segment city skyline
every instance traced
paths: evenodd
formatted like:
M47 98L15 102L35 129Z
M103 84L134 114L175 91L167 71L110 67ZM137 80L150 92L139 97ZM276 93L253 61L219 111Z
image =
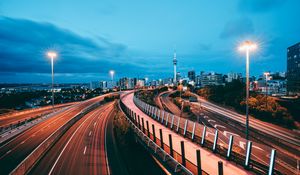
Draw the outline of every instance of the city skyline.
M299 10L300 0L192 0L188 1L172 0L155 0L149 1L129 0L125 1L93 0L86 1L78 0L0 0L0 174L36 174L40 175L64 174L103 175L120 174L137 175L198 174L236 174L240 175L257 174L261 175L300 174L300 34Z
M262 3L258 1L236 1L227 2L225 6L221 6L225 2L219 1L217 6L211 3L204 1L187 4L176 1L144 3L133 2L132 6L127 4L107 2L99 3L95 1L85 4L74 1L45 3L30 1L25 2L9 1L0 3L0 24L5 27L0 29L1 41L0 50L1 68L0 83L47 83L51 81L50 62L45 55L45 51L54 50L58 51L58 57L55 61L55 82L62 83L68 83L85 82L109 79L109 70L116 70L115 78L128 77L147 77L151 79L173 77L173 71L172 61L174 49L176 49L178 62L177 71L186 74L190 70L195 70L197 75L201 71L213 71L225 74L229 72L245 73L245 56L237 51L238 44L245 39L252 39L259 43L259 50L251 56L250 73L256 76L266 71L286 71L286 51L288 47L300 41L298 33L300 24L292 21L297 21L297 8L298 1L266 0ZM78 9L86 13L77 14ZM210 14L209 18L205 18L205 14ZM155 14L150 8L155 8Z

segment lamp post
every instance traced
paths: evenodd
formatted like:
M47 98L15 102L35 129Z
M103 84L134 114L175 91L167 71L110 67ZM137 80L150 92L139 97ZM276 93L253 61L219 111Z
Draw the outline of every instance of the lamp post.
M183 89L182 84L182 80L179 80L180 84L179 87L180 85L180 100L182 100L182 87Z
M50 52L47 52L47 56L51 59L51 65L52 79L52 107L54 110L54 58L58 57L57 56L57 53L52 51L48 51Z
M269 72L265 72L264 74L265 76L266 90L266 95L265 93L266 97L266 108L267 110L268 100L268 76L271 74Z
M115 73L114 70L110 70L109 73L111 77L111 87L113 90L113 85L114 73Z
M255 50L257 47L258 46L254 43L250 41L245 41L239 48L240 51L245 51L246 53L246 130L245 132L246 136L246 140L249 140L249 108L249 58L250 60L249 55L250 51Z

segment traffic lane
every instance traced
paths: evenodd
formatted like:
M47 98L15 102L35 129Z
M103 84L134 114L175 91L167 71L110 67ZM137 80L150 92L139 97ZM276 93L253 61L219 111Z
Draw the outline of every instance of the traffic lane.
M44 123L41 125L39 125L25 134L18 136L18 139L13 140L6 145L2 148L1 147L0 168L0 174L8 174L14 168L28 155L45 139L57 129L57 127L52 127L55 126L59 126L62 122L64 118L64 117L68 116L69 113L67 113L62 116L57 118L51 118L48 123Z
M32 135L34 138L34 136L39 135L40 138L46 138L45 136L54 131L58 128L66 121L71 117L83 109L92 102L86 103L88 104L83 103L78 105L76 105L67 110L40 123L27 130L21 134L16 136L15 138L0 147L0 160L4 157L4 153L8 152L12 154L14 149L20 145L19 143L27 142L28 143L32 143L34 142L29 142ZM34 141L39 141L36 139L34 139ZM10 156L7 154L5 154L5 156Z
M47 108L39 110L35 110L27 113L25 114L16 115L12 115L5 117L0 117L0 128L2 127L6 127L11 125L12 124L16 124L20 121L25 121L27 119L33 118L39 115L45 115L50 113L53 112L53 109L48 107ZM54 107L54 110L58 110L68 106L74 105L73 103L71 104L59 105Z
M105 127L106 117L113 108L113 104L108 104L106 108L102 108L97 110L93 115L89 115L82 123L73 133L71 137L70 136L68 140L69 144L65 144L64 148L60 153L60 157L57 158L50 171L49 174L101 174L106 172L103 166L106 166L106 163L101 159L106 157L101 151L104 147L99 144L104 144L104 140L105 138L102 134Z
M179 116L181 112L179 108L172 102L169 102L171 101L167 98L169 97L162 97L161 100L162 98L162 103L166 105L165 106L169 109L168 110L172 111L173 114Z
M292 173L295 169L297 163L295 157L290 153L298 150L290 150L287 153L287 148L284 148L277 146L278 144L274 142L274 139L271 140L263 135L252 132L250 132L251 140L256 142L253 142L253 147L252 151L253 157L266 165L268 165L270 157L271 148L275 148L278 151L276 157L277 165L283 171L288 173ZM246 142L243 138L245 135L244 131L245 127L238 124L227 123L220 119L224 117L206 110L198 111L197 108L194 108L196 113L200 113L201 112L205 114L204 119L209 121L217 129L223 132L223 133L228 139L233 134L236 144L244 150L246 149Z
M1 150L5 147L11 145L15 145L15 142L13 141L17 140L16 143L20 142L22 136L24 136L25 134L29 135L34 133L32 132L35 132L40 131L36 128L41 128L41 126L43 131L45 125L47 126L45 127L50 127L48 124L53 122L54 124L59 120L63 117L67 115L71 115L76 114L81 111L81 110L94 103L97 101L99 101L103 100L104 96L98 96L100 97L96 97L90 100L85 101L72 106L71 108L50 118L30 128L22 133L23 134L18 135L13 139L7 143L1 146L0 149Z
M223 146L227 147L228 146L230 134L234 136L234 145L241 148L239 151L240 154L245 155L246 151L246 147L247 141L239 136L238 134L235 134L236 129L229 129L225 127L228 125L226 125L218 119L217 118L213 119L212 118L213 115L209 115L210 117L204 114L203 119L201 116L201 121L207 121L202 123L209 123L213 128L217 129L223 133L219 134L218 143ZM268 166L270 157L271 147L253 142L252 157L252 159L262 163L267 166ZM285 166L288 163L282 163L282 161L278 161L276 168L283 172L292 173L290 172L294 170L291 170ZM214 130L208 128L206 133L207 139L213 140L214 135ZM287 162L291 163L292 160L283 155L278 155L278 156L281 160L285 160L285 162ZM192 133L193 126L188 121L187 126L187 130ZM185 123L185 119L183 119L179 121L180 125L179 124L180 128L184 128ZM170 99L166 98L164 102L171 103ZM192 109L196 110L199 109L197 107ZM177 120L174 121L174 122L176 126ZM201 138L201 133L198 132L198 133ZM197 131L197 126L196 129Z
M202 169L210 174L216 174L218 173L217 169L218 163L218 161L223 161L224 174L251 174L253 173L247 171L241 167L238 166L234 163L221 158L201 147L201 146L194 143L187 139L186 139L167 128L162 125L155 120L148 116L144 113L134 104L133 99L133 94L131 93L126 96L122 99L123 103L127 106L132 110L136 112L142 119L143 117L145 122L148 121L149 123L149 127L151 127L153 123L155 127L155 132L157 136L159 132L159 129L162 129L163 137L165 141L165 144L169 146L168 140L169 136L167 135L171 134L172 136L173 144L173 148L175 152L181 153L180 141L184 141L185 142L186 154L186 159L190 161L195 165L196 165L196 149L200 149L201 151L201 160L205 160L206 161L202 161ZM153 134L152 129L150 129L150 133Z
M129 175L129 173L128 168L126 163L124 163L124 158L120 149L124 149L119 146L117 141L117 137L115 137L114 124L114 116L116 115L112 115L117 113L119 109L115 109L115 107L113 111L112 110L112 114L107 120L108 124L107 122L106 137L106 149L108 161L109 162L110 174L116 174Z
M300 145L300 134L282 127L256 119L252 117L249 118L249 123L250 123L252 127L272 136L277 137L282 140L295 145ZM207 108L216 112L218 112L227 117L229 117L238 121L244 123L245 120L245 116L224 108L216 105L203 99L198 96L197 95L199 101L201 101L202 105L203 106Z
M0 149L0 171L7 174L14 168L42 142L49 136L83 109L95 102L105 97L100 96L92 100L87 101L79 104L58 115L44 121L27 130L22 134L18 136L4 145Z
M69 141L72 136L77 129L82 125L88 126L92 121L90 117L94 115L98 115L98 117L101 113L101 110L103 110L104 106L100 106L98 110L94 110L84 116L71 127L54 145L46 154L37 164L29 173L30 174L48 174L51 170L52 166L53 167L64 148ZM77 146L78 144L76 143L72 146ZM90 132L92 133L89 133L89 136L94 133ZM71 152L70 156L74 154L72 153ZM89 119L89 121L85 120Z

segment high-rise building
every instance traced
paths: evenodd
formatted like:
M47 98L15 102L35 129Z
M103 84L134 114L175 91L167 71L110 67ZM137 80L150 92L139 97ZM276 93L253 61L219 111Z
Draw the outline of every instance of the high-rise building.
M126 77L124 77L119 80L119 84L122 90L123 89L128 89L128 78Z
M236 73L230 72L232 73L228 73L227 76L226 82L232 82L233 80L237 80L241 78L242 76L242 74L240 73Z
M116 85L117 83L114 81L107 81L107 88L109 89L113 89Z
M100 84L100 88L103 89L107 89L107 82L105 81L101 81Z
M100 82L98 81L93 81L91 82L90 83L90 89L95 89L100 87Z
M177 62L176 56L176 52L174 52L173 62L174 70L174 74L173 83L175 84L177 81L177 77L176 72L177 74L176 70Z
M188 77L190 81L194 81L195 83L195 77L196 79L195 72L194 70L188 72Z
M299 95L300 93L300 42L296 44L287 48L287 90L288 94L292 95L297 94Z
M201 86L203 87L209 85L223 85L223 79L222 74L214 73L216 72L211 72L206 74L203 72L201 72Z
M196 78L195 83L197 87L200 87L201 83L201 75L197 75Z
M181 79L181 75L180 72L177 72L176 74L176 78L177 78L175 82L179 81Z

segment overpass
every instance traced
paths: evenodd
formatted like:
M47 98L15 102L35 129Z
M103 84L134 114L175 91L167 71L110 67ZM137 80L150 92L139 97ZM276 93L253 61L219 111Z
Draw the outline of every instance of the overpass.
M196 150L200 150L202 163L201 164L201 170L209 174L218 174L218 162L222 161L224 166L223 169L225 174L250 174L255 173L266 174L269 170L269 165L253 164L253 160L250 159L252 142L247 143L249 149L245 153L245 157L233 151L229 154L230 156L228 160L223 155L228 153L226 148L228 144L218 138L218 131L212 133L206 128L194 122L180 119L180 118L169 113L147 104L134 97L133 93L129 93L121 99L124 104L129 110L131 118L138 123L146 127L147 132L149 132L152 139L156 143L163 145L170 147L169 139L169 135L171 135L173 143L171 144L175 153L174 157L178 162L182 163L191 171L195 174L197 173L197 159ZM242 166L233 161L229 161L234 159L242 162ZM140 122L142 121L148 123L148 126ZM184 150L182 153L182 142L184 145ZM272 173L280 174L277 170ZM271 158L275 151L273 149L272 153ZM234 151L237 147L233 145ZM164 140L163 144L159 140ZM269 171L274 171L271 167ZM247 170L251 168L251 172ZM159 135L162 137L157 137ZM181 156L184 155L184 158Z

